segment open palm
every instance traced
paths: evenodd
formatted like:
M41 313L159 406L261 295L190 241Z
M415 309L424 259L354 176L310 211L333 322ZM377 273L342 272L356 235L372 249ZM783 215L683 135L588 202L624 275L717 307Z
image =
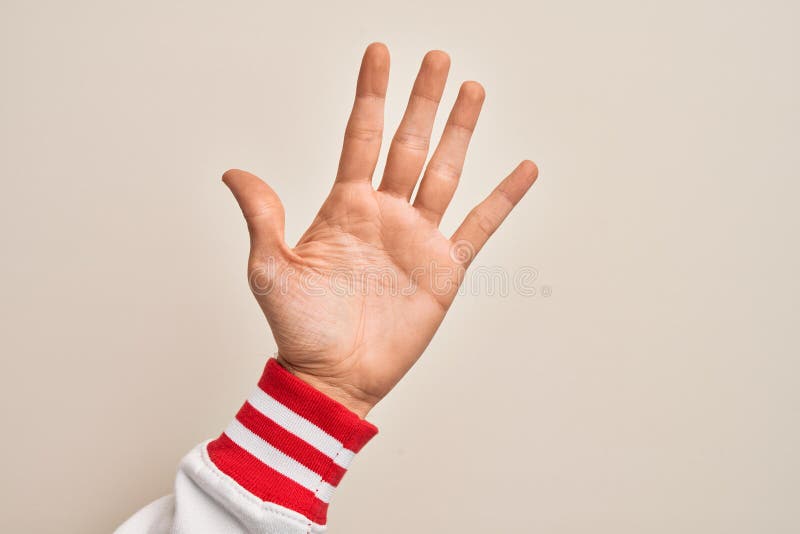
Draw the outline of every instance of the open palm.
M425 350L454 298L470 261L533 183L538 171L531 161L523 161L484 201L474 208L451 238L445 237L437 227L456 189L470 139L484 99L483 89L476 81L463 83L438 146L425 168L432 126L449 70L449 56L439 51L428 52L423 61L404 116L392 142L380 187L373 189L372 182L383 135L383 110L389 72L389 53L384 45L376 43L367 47L360 70L354 106L346 129L341 159L333 188L312 224L293 249L284 242L284 209L271 187L250 173L233 169L222 176L242 208L251 236L249 282L277 340L279 360L287 369L363 416L395 385ZM409 201L425 166L424 174L413 202Z

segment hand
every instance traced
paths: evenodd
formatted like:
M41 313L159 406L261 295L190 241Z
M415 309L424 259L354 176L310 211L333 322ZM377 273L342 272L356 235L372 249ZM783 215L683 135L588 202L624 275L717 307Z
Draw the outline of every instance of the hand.
M433 123L449 69L449 57L441 51L430 51L424 58L404 116L390 146L382 181L376 191L371 181L379 155L383 130L383 111L389 71L389 54L386 45L375 43L367 47L361 66L353 109L347 125L337 175L331 191L311 225L293 249L284 242L284 210L276 193L258 177L240 170L228 170L223 177L242 209L252 239L248 270L252 288L276 339L279 360L290 372L363 416L402 378L426 348L454 298L468 264L537 178L537 167L525 160L482 202L473 209L450 239L437 228L457 186L471 135L475 127L484 98L483 87L474 81L462 84L438 146L426 168L413 204L409 201L426 161Z

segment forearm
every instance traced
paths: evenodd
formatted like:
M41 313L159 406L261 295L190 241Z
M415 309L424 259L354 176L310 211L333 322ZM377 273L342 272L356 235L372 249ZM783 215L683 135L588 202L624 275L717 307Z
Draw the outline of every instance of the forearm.
M183 459L176 479L174 500L161 500L142 510L117 530L117 534L135 534L164 532L209 533L225 532L294 533L324 532L327 509L333 494L355 455L377 432L376 428L345 407L288 372L276 360L270 359L255 389L223 433L217 439L198 445Z

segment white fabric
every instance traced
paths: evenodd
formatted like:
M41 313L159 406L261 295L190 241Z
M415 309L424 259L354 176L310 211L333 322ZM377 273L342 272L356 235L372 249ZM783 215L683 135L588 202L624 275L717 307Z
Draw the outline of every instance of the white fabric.
M234 481L214 466L207 454L205 442L192 450L182 461L175 483L175 494L158 500L143 508L116 530L114 534L320 534L326 531L325 527L311 522L300 514L275 504L261 501L247 492Z
M347 469L355 456L354 452L345 448L341 442L320 428L271 397L271 396L257 387L248 399L248 403L265 416L291 432L331 458L338 465Z
M335 490L332 486L323 481L322 477L293 458L282 452L254 433L236 419L234 419L225 430L225 434L236 444L266 465L315 493L322 502L328 503Z

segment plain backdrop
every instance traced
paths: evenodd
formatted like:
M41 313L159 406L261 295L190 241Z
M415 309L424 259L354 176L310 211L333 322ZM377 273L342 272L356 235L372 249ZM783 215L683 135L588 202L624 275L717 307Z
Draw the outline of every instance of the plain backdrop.
M169 492L179 458L198 441L218 435L249 393L275 345L244 277L248 240L241 214L219 177L229 167L245 168L269 180L287 208L287 240L294 242L314 216L333 179L362 51L371 40L386 41L393 56L384 141L393 135L423 53L442 48L452 55L451 77L435 132L437 137L461 80L481 80L488 94L459 190L443 224L446 233L520 160L531 157L540 167L540 180L478 258L476 267L536 270L535 296L477 290L458 299L423 359L369 417L382 433L360 454L332 503L331 533L391 533L795 533L800 531L800 299L797 198L800 193L800 9L798 2L778 1L352 2L2 2L0 6L1 349L0 532L105 534L152 499Z

